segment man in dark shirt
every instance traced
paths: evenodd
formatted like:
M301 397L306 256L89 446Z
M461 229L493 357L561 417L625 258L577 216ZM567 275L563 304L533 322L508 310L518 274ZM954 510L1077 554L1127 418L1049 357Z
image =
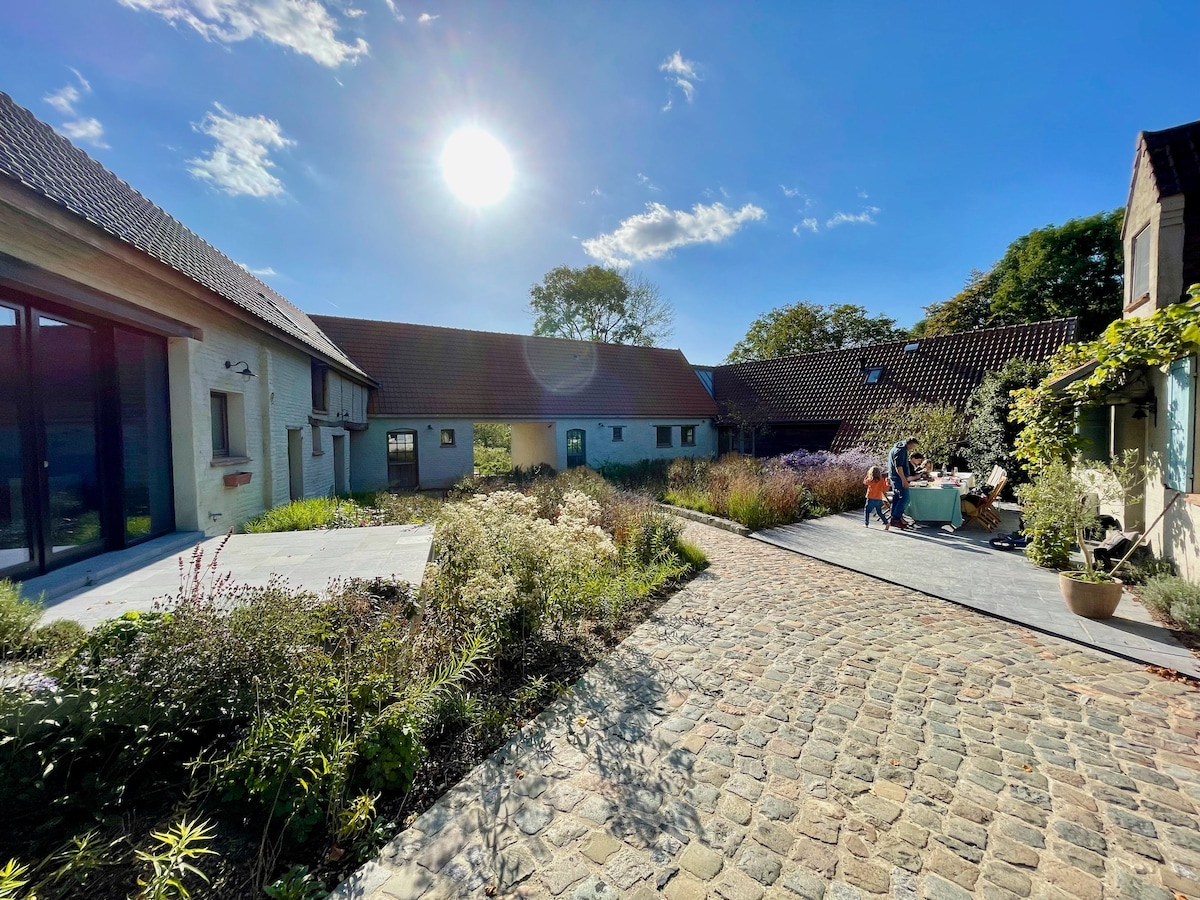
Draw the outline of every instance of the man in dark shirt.
M911 437L906 440L897 442L889 452L887 461L888 473L893 492L890 525L903 529L906 525L903 520L903 512L908 499L910 465L908 455L918 444L916 437Z

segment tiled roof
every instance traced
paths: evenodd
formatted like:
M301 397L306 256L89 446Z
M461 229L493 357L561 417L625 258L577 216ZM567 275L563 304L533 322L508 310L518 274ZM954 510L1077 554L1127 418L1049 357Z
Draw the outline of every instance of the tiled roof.
M1013 356L1042 361L1061 345L1075 339L1076 319L1068 318L1032 324L1000 327L910 341L903 340L852 348L721 366L715 369L715 390L722 417L735 421L765 423L840 422L833 446L834 450L855 447L872 411L900 400L951 403L961 409L986 372L997 370ZM864 369L882 368L878 381L867 385ZM916 350L904 349L916 342Z
M315 351L319 356L361 375L365 374L295 306L176 220L0 91L0 173L161 262Z
M1151 169L1160 198L1183 193L1200 192L1200 121L1191 123L1156 132L1142 132L1142 138L1149 156Z
M315 315L313 320L361 366L380 380L368 410L371 415L418 417L463 417L527 419L593 416L618 417L713 417L717 407L680 351Z

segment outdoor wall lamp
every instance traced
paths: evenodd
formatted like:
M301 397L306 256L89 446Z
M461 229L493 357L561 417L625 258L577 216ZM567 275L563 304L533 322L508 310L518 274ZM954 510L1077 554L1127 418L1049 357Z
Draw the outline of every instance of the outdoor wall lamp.
M251 377L258 377L250 369L247 362L243 361L233 362L226 360L224 365L227 370L234 369L238 366L243 367L235 373L242 376L247 380Z
M1142 397L1134 399L1133 404L1135 409L1131 417L1136 420L1144 420L1149 415L1154 417L1154 424L1157 425L1157 397L1152 391Z

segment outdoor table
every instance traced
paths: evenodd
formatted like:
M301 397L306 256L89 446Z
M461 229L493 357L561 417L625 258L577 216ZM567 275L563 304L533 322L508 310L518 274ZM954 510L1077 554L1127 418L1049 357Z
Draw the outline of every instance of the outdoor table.
M924 487L918 486L910 487L905 513L917 521L937 521L948 522L957 529L963 523L960 502L960 487L954 485L944 484Z

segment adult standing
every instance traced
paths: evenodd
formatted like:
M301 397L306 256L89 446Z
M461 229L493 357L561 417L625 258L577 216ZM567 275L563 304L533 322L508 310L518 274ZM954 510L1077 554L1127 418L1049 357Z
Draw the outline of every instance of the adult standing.
M903 520L903 512L908 500L910 465L908 455L918 444L916 437L911 437L906 440L898 441L889 452L887 461L889 478L893 491L890 525L903 529L906 525Z

